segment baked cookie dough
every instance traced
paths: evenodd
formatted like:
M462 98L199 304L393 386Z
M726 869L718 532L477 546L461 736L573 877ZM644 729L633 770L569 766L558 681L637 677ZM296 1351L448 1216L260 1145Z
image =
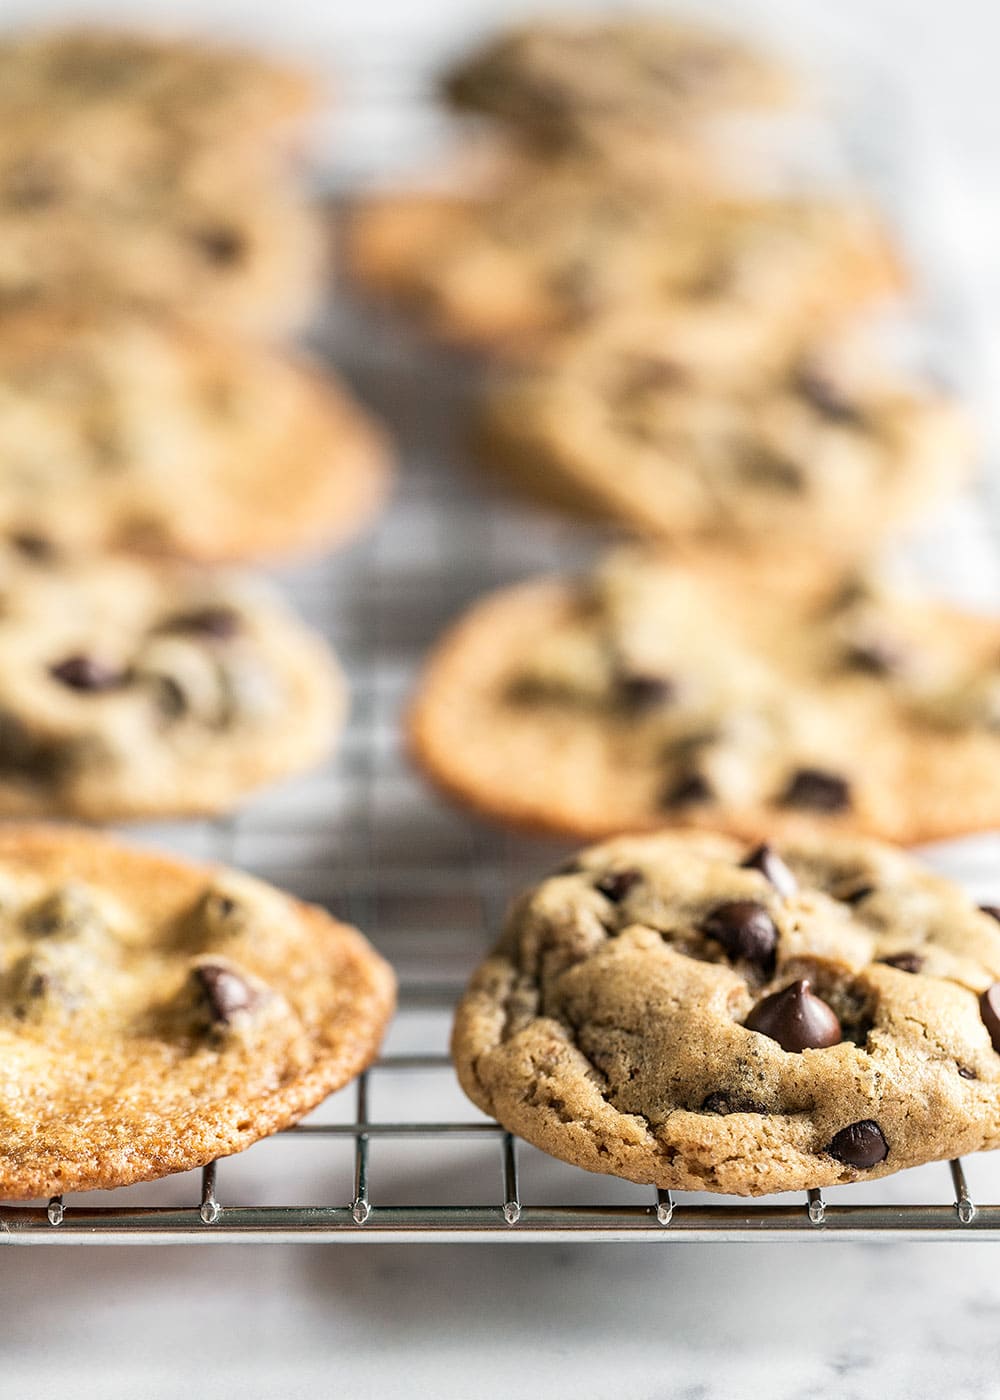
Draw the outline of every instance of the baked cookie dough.
M72 556L38 535L16 534L0 538L0 816L68 816L100 821L219 813L234 807L255 789L319 762L329 752L345 711L345 685L324 641L307 630L259 581L233 575L129 560Z
M896 295L904 282L899 261L871 210L862 201L814 198L730 199L677 198L635 180L614 179L572 163L546 174L536 170L510 177L488 196L472 198L430 193L376 197L357 207L346 239L346 256L356 278L371 290L412 310L435 335L458 343L519 354L624 308L650 309L675 318L702 343L713 337L720 354L758 353L780 340L844 320L859 308ZM725 337L736 335L730 351Z
M0 1198L10 1200L130 1184L205 1165L293 1123L366 1067L374 1057L395 1002L393 973L356 930L245 875L134 850L82 831L13 825L0 829L0 1056L4 1088L0 1101Z
M676 540L710 540L740 550L858 559L883 537L959 486L970 466L973 434L954 400L854 348L806 343L769 360L760 340L760 323L738 306L720 304L711 315L622 314L566 341L545 363L500 379L485 399L476 436L481 456L519 484L551 497L554 491L638 532Z
M796 96L798 86L783 63L734 37L697 24L661 17L627 16L610 19L551 19L508 30L457 63L445 77L445 93L456 106L498 118L548 148L600 154L637 142L644 148L661 139L684 136L696 122L720 113L785 106Z
M587 838L672 825L704 826L750 837L787 840L806 831L851 831L912 844L1000 827L1000 618L965 612L858 577L837 580L790 568L780 550L766 563L746 569L723 557L684 558L635 549L617 552L589 580L544 579L504 590L476 604L439 643L427 664L408 719L412 753L422 769L445 791L488 816L517 827Z
M0 530L40 534L50 541L105 548L135 548L208 560L233 560L321 549L357 529L381 504L390 474L388 449L383 435L337 382L264 348L154 319L110 312L96 315L29 311L0 321Z
M456 1016L452 1050L461 1085L478 1106L533 1144L577 1166L660 1187L754 1195L864 1181L929 1161L1000 1146L1000 930L997 912L979 910L958 888L926 872L892 847L843 837L756 847L711 834L676 833L623 838L592 848L516 902L499 946L475 975Z

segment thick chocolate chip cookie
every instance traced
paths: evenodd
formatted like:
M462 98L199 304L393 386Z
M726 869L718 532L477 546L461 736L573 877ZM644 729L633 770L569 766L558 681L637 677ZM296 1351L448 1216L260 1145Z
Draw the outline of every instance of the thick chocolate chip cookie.
M637 143L646 148L661 138L689 132L694 121L728 111L779 106L793 98L796 85L782 64L736 38L696 24L663 17L628 17L610 19L554 19L507 31L457 64L445 79L445 92L457 106L497 117L544 146L602 154Z
M348 257L357 278L372 289L407 305L442 338L522 355L555 336L624 308L655 309L677 319L686 339L694 338L700 357L709 350L730 364L798 334L847 317L860 306L897 293L903 280L899 265L871 211L860 202L817 199L676 199L641 182L607 177L572 164L548 174L536 170L508 179L489 197L470 199L428 194L377 199L356 211L348 239Z
M291 1124L367 1066L374 1056L394 1005L393 973L356 930L245 875L135 851L80 831L9 826L0 831L0 1076L0 1198L7 1200L128 1184L203 1165Z
M502 591L473 607L444 639L430 659L410 716L411 747L417 762L443 789L492 817L525 828L595 838L623 831L683 824L782 838L808 830L851 830L911 843L994 828L1000 823L1000 620L906 595L861 578L832 583L791 569L782 554L749 570L717 557L693 562L637 550L616 554L588 581L543 580Z
M474 977L456 1016L452 1050L462 1086L477 1105L537 1147L585 1168L659 1186L750 1195L855 1182L940 1158L1000 1146L1000 929L995 912L978 910L956 887L925 872L893 848L844 838L752 848L716 835L681 833L619 839L591 849L516 903L499 946Z
M956 402L931 387L890 369L857 346L803 344L768 360L760 343L762 325L737 304L721 301L712 314L622 315L567 340L543 365L499 381L484 406L477 435L481 456L527 489L556 493L639 531L676 540L711 540L739 550L845 559L862 557L884 536L960 484L971 462L972 434Z
M25 312L4 321L0 338L0 530L43 534L49 540L99 547L146 549L210 560L231 560L321 548L357 528L379 505L389 476L388 449L379 430L338 384L274 353L235 340L136 316Z
M344 684L328 650L256 580L125 560L77 558L57 549L42 535L15 534L0 543L0 816L70 815L99 821L226 811L256 788L320 761L330 748L345 709Z

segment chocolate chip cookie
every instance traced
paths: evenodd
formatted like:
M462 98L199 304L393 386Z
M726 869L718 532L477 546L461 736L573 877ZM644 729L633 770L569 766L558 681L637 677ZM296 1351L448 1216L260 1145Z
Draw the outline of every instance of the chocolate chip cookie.
M638 180L614 178L572 163L545 175L533 170L511 177L482 199L426 194L379 198L357 209L347 241L347 256L357 278L371 289L411 308L434 333L453 341L517 354L624 308L663 310L664 319L676 317L687 335L724 357L760 353L776 341L845 319L859 307L896 294L903 281L899 263L870 209L860 201L817 199L679 199Z
M261 583L240 576L116 559L72 556L39 534L20 533L0 538L0 815L65 815L100 821L227 811L256 788L319 762L329 750L345 709L344 684L326 645L302 626Z
M380 504L389 476L389 453L381 433L340 386L277 354L230 338L132 315L25 312L5 320L0 338L0 529L95 547L146 549L209 560L230 560L322 548L359 527Z
M499 821L530 829L594 838L623 831L683 824L783 839L809 830L852 831L913 843L995 828L1000 822L1000 618L969 613L857 576L836 581L791 568L781 552L749 569L715 556L694 560L633 549L614 555L589 580L545 580L507 589L479 603L448 633L430 658L410 715L411 747L418 764L444 790Z
M638 143L643 148L689 132L698 120L724 112L787 105L798 87L785 65L736 38L701 25L660 16L629 16L610 19L550 19L506 31L455 65L444 81L446 95L458 106L498 118L547 148L602 154Z
M0 831L0 1051L5 1089L0 1102L0 1198L7 1200L129 1184L196 1167L236 1151L294 1122L372 1061L394 1005L393 973L358 932L248 876L133 850L78 830L9 826Z
M499 946L475 975L456 1016L452 1052L462 1085L476 1105L541 1149L581 1167L660 1187L756 1195L869 1180L924 1162L1000 1146L1000 930L995 913L978 909L958 888L926 872L894 848L860 840L830 839L752 847L709 833L625 837L591 849L515 903Z
M761 323L743 309L720 301L711 314L621 315L569 340L542 365L498 381L482 409L477 437L481 457L530 490L541 486L643 533L679 540L711 540L741 550L856 558L960 484L970 465L973 435L956 402L929 385L893 370L860 348L806 343L768 359L760 340Z

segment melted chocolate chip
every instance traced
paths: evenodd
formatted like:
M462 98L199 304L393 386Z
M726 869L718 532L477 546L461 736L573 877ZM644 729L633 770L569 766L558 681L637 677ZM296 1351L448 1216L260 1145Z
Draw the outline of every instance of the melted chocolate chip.
M745 1023L746 1029L762 1034L775 1041L787 1052L796 1053L812 1048L826 1048L841 1043L844 1037L839 1019L827 1004L811 992L808 980L801 979L762 999L752 1010Z
M978 1075L971 1069L964 1066L958 1066L958 1074L966 1080L978 1080Z
M620 903L634 887L642 881L643 877L639 870L630 868L621 871L605 873L595 883L595 888L613 903Z
M987 904L978 906L979 910L1000 922L1000 906Z
M220 640L229 639L239 632L242 622L240 614L233 608L223 605L213 605L172 616L163 621L156 630L167 633L200 635Z
M889 956L879 960L880 963L910 974L919 974L924 964L923 958L914 952L901 952L901 953Z
M767 1116L769 1111L765 1106L753 1100L736 1097L724 1092L716 1091L706 1097L701 1106L701 1112L723 1115L738 1112L754 1113Z
M887 639L879 639L861 643L850 644L844 654L845 664L852 669L874 676L885 676L897 674L904 669L904 656L900 649Z
M618 677L616 685L618 695L624 706L634 713L641 713L668 705L676 698L676 687L673 681L667 677L629 672Z
M766 843L758 846L741 862L741 868L755 869L762 873L771 885L784 897L789 897L798 891L798 883L793 873L773 848Z
M801 369L796 378L796 391L828 421L846 425L861 426L865 421L864 415L856 404L831 379L815 369Z
M222 1024L229 1024L239 1012L250 1010L256 1005L259 999L257 994L241 976L230 968L221 964L202 963L195 968L195 977L214 1020Z
M708 782L700 773L693 772L683 776L666 788L661 798L661 804L667 808L679 808L708 802L713 800L714 795Z
M766 971L773 969L778 935L776 927L765 906L754 901L740 900L719 904L707 914L701 926L702 931L709 937L720 943L731 960L748 962Z
M14 533L9 536L9 542L23 557L39 563L50 562L54 557L56 552L50 541L45 537L33 532L24 531Z
M197 231L193 236L193 240L209 261L219 266L231 266L240 261L246 250L245 240L232 228L219 227Z
M980 1011L983 1022L990 1035L994 1050L1000 1053L1000 982L996 982L980 996Z
M851 807L851 794L849 782L838 774L812 767L804 767L794 772L780 800L782 805L829 813L843 812Z
M881 1129L874 1120L861 1120L838 1131L824 1150L840 1162L859 1169L870 1169L888 1157L889 1148Z
M127 683L127 673L96 658L85 654L75 654L50 667L50 676L66 686L77 691L95 693L118 689Z

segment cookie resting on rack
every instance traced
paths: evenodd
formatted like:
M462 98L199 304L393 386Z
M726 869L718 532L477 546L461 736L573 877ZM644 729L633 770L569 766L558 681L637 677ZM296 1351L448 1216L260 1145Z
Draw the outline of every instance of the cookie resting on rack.
M246 875L133 850L81 830L13 826L0 830L0 1075L0 1199L12 1200L130 1184L208 1164L296 1121L371 1063L394 1007L394 978L389 968L356 930Z
M722 325L642 313L611 318L568 340L541 365L498 378L481 411L476 436L480 456L528 492L567 503L645 534L676 540L713 541L739 551L855 560L960 485L971 464L973 434L956 401L937 389L885 365L857 344L802 343L770 361Z
M0 346L0 530L25 531L87 547L139 549L215 561L297 553L326 547L359 527L380 506L389 476L389 450L381 431L335 380L279 354L235 339L133 315L25 312L4 320Z
M610 19L550 19L507 30L456 64L444 80L445 92L456 106L497 117L545 147L603 155L637 145L646 152L662 138L690 136L696 122L725 112L786 106L796 95L797 84L780 60L755 49L738 38L701 25L660 16L635 16Z
M411 751L421 768L447 793L487 815L515 827L592 839L632 830L691 824L771 840L811 831L851 831L912 844L1000 826L1000 617L966 612L856 576L838 581L790 568L783 554L744 569L725 556L694 559L636 549L613 554L588 580L543 579L506 589L476 604L440 642L425 668L409 718Z
M589 850L515 903L499 946L477 972L458 1010L451 1046L460 1081L471 1099L508 1129L551 1154L583 1168L665 1188L757 1195L863 1181L926 1162L1000 1146L1000 932L996 911L980 911L957 887L926 872L893 847L844 838L752 847L708 833L677 833L617 839Z
M347 258L357 279L374 292L407 307L441 338L518 356L544 348L554 337L623 308L653 309L677 319L687 337L696 336L700 353L731 364L796 336L848 318L859 308L897 295L904 279L900 264L873 212L862 201L820 199L679 199L639 181L606 178L573 164L551 173L535 169L509 178L480 198L426 193L372 198L355 211L347 239Z
M100 821L218 813L232 809L255 789L320 762L330 750L345 713L345 686L328 647L274 597L262 582L239 575L124 559L77 557L55 549L43 536L20 534L0 542L0 816L68 816Z

